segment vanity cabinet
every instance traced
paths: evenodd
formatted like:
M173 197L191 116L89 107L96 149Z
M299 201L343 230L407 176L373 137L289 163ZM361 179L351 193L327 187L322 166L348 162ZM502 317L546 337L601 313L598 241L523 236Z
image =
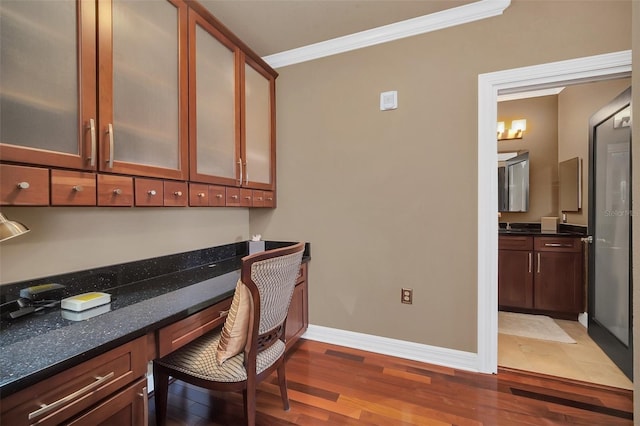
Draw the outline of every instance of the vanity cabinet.
M146 425L147 402L146 389L146 337L141 337L73 367L16 393L2 398L0 421L2 425L19 425L99 424L110 419L119 419L118 425Z
M498 273L498 302L500 307L506 309L512 308L522 310L542 311L561 314L577 314L585 311L583 267L584 267L582 241L577 237L541 236L510 236L500 235L499 240Z
M308 284L307 273L308 263L303 263L300 268L300 271L292 297L287 317L285 333L285 339L286 349L289 350L298 340L308 328Z

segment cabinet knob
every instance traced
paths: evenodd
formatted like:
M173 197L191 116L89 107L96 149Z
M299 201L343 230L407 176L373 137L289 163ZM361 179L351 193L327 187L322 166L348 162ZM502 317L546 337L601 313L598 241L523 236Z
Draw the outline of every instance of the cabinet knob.
M222 194L216 194L216 198L221 199L223 197Z
M113 190L113 194L116 195L121 195L122 193L122 189L118 188L117 188Z
M198 197L203 198L206 196L205 193L201 192L200 191L197 195Z
M174 194L177 197L181 197L182 195L182 191L175 191Z
M259 201L262 201L264 199L261 197L257 197L258 202Z
M30 186L31 185L27 182L25 181L17 183L17 188L20 189L28 189Z
M231 198L235 200L237 200L239 198L238 195L232 195Z
M266 199L269 201L273 201L273 199L274 198L270 197Z
M83 190L83 186L79 185L76 185L72 187L73 191L78 192L82 192Z
M154 189L150 190L147 193L149 194L147 195L154 196L157 194L156 190L152 190Z
M248 200L252 199L251 198L251 196L245 196L244 198Z

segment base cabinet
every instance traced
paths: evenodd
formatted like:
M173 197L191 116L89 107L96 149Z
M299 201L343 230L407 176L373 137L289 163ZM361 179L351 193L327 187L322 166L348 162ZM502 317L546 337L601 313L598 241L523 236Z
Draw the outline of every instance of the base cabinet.
M542 311L561 314L577 314L585 311L585 295L583 268L584 264L581 238L542 236L499 236L498 296L499 306L503 309L514 308L520 310Z
M285 336L286 349L289 350L297 341L307 329L308 325L308 295L307 264L301 264L300 273L292 297L287 317Z

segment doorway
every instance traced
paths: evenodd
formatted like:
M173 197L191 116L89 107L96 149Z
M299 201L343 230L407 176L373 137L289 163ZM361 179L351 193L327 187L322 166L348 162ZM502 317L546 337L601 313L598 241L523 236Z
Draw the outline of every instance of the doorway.
M497 290L497 268L498 238L496 214L496 208L498 204L496 163L497 157L496 123L497 119L497 93L504 94L575 84L583 82L630 76L631 72L631 50L614 53L478 75L478 82L478 264L478 347L477 370L488 373L497 373L497 349L498 321Z

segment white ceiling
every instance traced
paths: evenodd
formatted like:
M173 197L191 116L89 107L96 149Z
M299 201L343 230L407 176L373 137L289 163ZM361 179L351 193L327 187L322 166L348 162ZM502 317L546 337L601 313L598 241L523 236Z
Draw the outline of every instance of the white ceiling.
M209 11L260 56L265 56L350 34L472 3L475 0L199 0Z

